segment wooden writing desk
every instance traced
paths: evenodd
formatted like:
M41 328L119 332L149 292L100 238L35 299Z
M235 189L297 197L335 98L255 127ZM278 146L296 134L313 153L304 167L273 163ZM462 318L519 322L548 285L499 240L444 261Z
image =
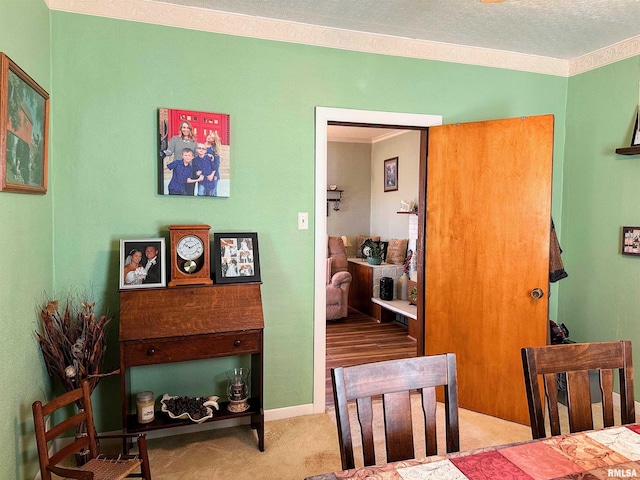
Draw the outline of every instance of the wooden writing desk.
M134 367L249 354L251 358L251 388L250 409L241 413L228 412L228 402L219 402L220 409L214 411L213 421L250 416L251 426L257 430L259 451L264 451L264 421L262 380L263 376L263 333L264 323L260 287L259 283L242 284L120 290L120 359L122 400L121 404L123 429L127 432L139 432L195 424L187 420L170 419L167 414L157 411L153 422L139 425L135 414L130 413L131 391L129 368Z

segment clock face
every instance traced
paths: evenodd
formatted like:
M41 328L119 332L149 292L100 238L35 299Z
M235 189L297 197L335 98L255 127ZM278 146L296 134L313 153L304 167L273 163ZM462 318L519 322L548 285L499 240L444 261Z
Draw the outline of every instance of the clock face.
M204 246L202 241L198 236L188 235L181 238L178 243L176 247L176 253L183 259L188 261L198 259L204 252Z

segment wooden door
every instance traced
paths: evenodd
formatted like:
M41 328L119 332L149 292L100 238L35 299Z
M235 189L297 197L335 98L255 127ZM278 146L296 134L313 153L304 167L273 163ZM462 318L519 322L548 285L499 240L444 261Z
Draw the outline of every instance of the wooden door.
M427 202L425 280L425 350L427 354L456 352L460 407L524 424L529 422L520 351L521 347L546 345L548 318L548 281L553 130L553 115L430 127L429 131L427 169ZM538 287L545 293L541 299L534 299L531 294Z

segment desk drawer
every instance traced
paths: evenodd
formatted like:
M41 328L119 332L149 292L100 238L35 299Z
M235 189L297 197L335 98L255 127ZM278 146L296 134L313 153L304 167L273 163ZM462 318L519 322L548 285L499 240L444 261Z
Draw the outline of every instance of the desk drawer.
M121 353L126 366L159 364L245 354L257 353L261 352L261 331L247 331L211 334L212 335L195 335L180 337L138 340L121 342Z

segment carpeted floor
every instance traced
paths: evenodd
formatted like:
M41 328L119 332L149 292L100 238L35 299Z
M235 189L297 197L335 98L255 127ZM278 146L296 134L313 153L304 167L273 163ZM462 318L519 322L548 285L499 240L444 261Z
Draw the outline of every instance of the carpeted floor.
M335 422L335 415L332 409L325 413L267 422L265 426L265 452L258 452L256 433L247 426L241 426L149 440L150 461L154 479L215 480L229 479L240 480L301 480L310 475L340 470L341 466ZM529 427L460 409L460 436L461 450L466 450L527 440L531 438ZM416 436L416 457L424 456L424 441ZM378 463L384 462L384 449L381 444L377 452ZM438 446L444 448L444 438L440 438ZM377 424L375 431L381 430L382 426ZM444 416L439 406L438 414ZM420 422L419 415L414 421Z

